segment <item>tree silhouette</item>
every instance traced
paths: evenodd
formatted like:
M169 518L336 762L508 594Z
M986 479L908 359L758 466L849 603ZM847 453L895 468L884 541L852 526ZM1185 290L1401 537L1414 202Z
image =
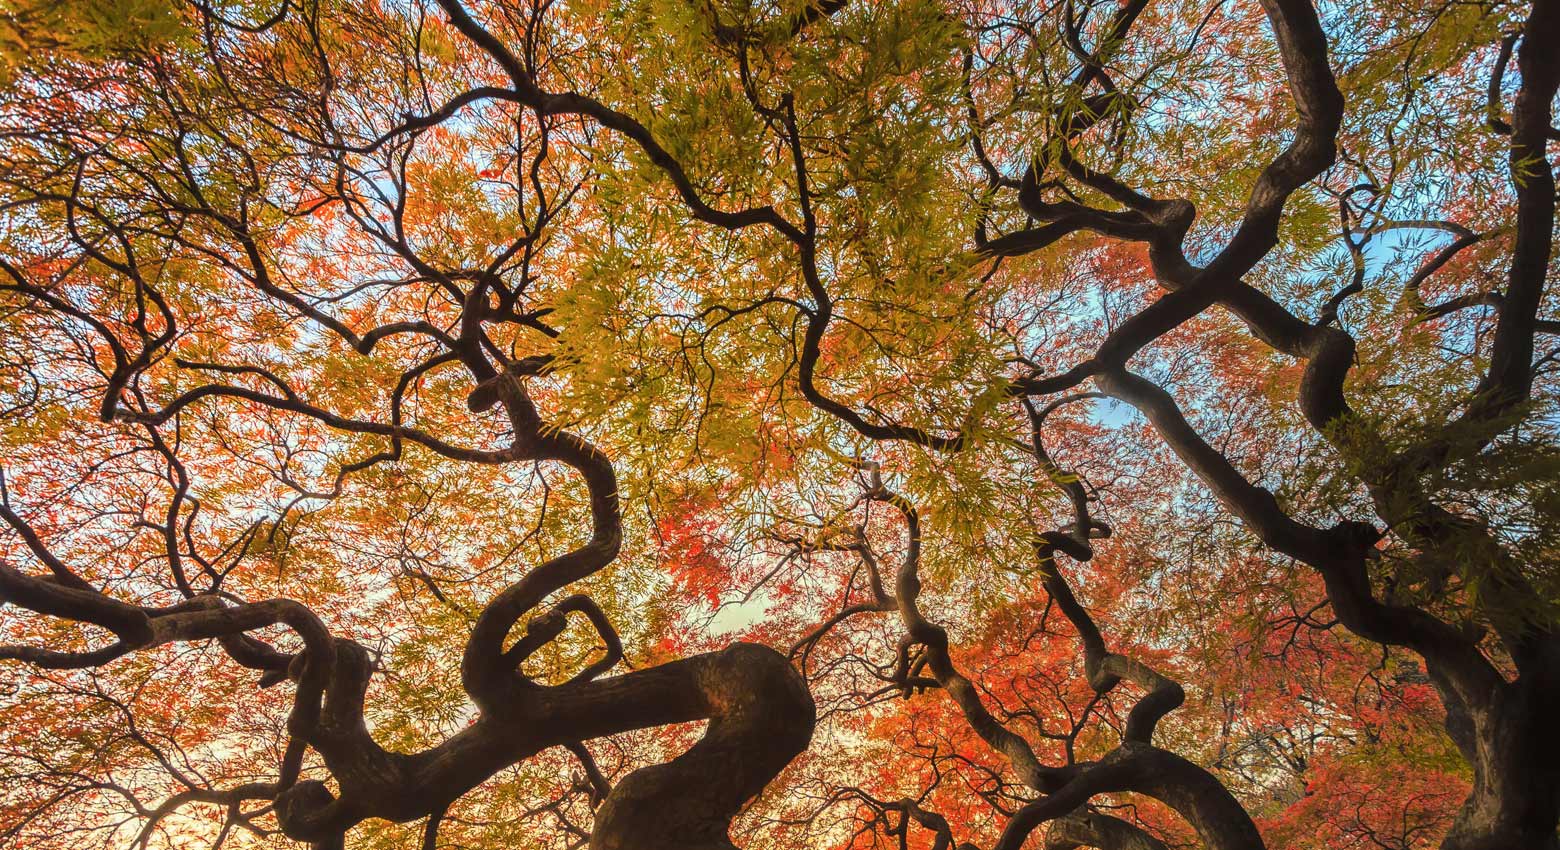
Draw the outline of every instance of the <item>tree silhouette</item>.
M789 846L984 848L1560 847L1560 581L1560 463L1547 283L1553 264L1560 12L1554 3L1319 6L1303 0L1215 3L471 2L25 2L0 13L0 268L5 637L0 834L17 846L186 846L192 842L380 846L444 846L732 847Z

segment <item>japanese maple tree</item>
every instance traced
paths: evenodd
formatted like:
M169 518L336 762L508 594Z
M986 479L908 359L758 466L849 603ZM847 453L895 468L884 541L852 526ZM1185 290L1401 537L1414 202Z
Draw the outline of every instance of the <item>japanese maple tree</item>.
M0 20L0 840L11 847L955 848L1560 848L1560 314L1554 295L1560 3L1260 0L896 0L7 0Z

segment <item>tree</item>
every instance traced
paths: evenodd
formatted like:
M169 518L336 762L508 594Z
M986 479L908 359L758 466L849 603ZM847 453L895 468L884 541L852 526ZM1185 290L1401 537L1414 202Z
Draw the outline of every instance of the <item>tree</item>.
M438 846L730 847L771 845L981 847L1556 847L1560 807L1559 467L1547 281L1553 265L1557 4L1087 2L461 2L16 1L0 15L4 465L0 573L6 690L0 832L20 846L265 841L281 846Z

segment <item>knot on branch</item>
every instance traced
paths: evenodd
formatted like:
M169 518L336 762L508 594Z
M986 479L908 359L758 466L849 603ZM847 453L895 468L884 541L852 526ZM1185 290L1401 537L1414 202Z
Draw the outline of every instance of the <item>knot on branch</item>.
M502 387L509 381L522 377L543 375L548 371L553 361L552 355L535 355L508 363L502 372L480 383L469 393L466 404L469 410L476 413L491 409L500 400Z
M304 780L281 792L276 796L275 807L278 824L285 835L299 841L321 842L328 841L334 832L327 826L328 814L337 801L323 782L316 780Z
M532 619L526 626L526 637L545 643L554 639L561 635L567 626L567 618L565 613L554 608Z
M810 742L817 710L802 678L784 656L764 645L737 643L722 651L681 662L692 674L685 684L696 692L710 722L704 737L686 752L669 762L636 770L621 780L600 807L590 842L591 850L644 850L675 847L703 850L734 850L727 833L733 816Z
M1372 548L1385 536L1384 532L1368 522L1350 520L1339 522L1328 531L1333 537L1350 550L1356 553L1362 553Z
M1085 562L1092 559L1094 553L1086 540L1074 535L1058 531L1051 531L1040 534L1037 546L1039 556L1042 562L1049 560L1053 552L1060 551L1076 561ZM1087 536L1093 538L1093 532Z

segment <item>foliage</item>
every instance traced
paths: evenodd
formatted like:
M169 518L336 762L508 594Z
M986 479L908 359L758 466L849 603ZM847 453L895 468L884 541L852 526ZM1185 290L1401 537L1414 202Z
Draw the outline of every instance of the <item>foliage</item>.
M1161 846L1356 848L1554 846L1560 787L1543 709L1560 699L1560 487L1553 276L1554 3L905 0L537 0L147 0L65 3L8 0L0 9L0 445L6 533L0 542L0 843L5 846L654 847L827 847Z

